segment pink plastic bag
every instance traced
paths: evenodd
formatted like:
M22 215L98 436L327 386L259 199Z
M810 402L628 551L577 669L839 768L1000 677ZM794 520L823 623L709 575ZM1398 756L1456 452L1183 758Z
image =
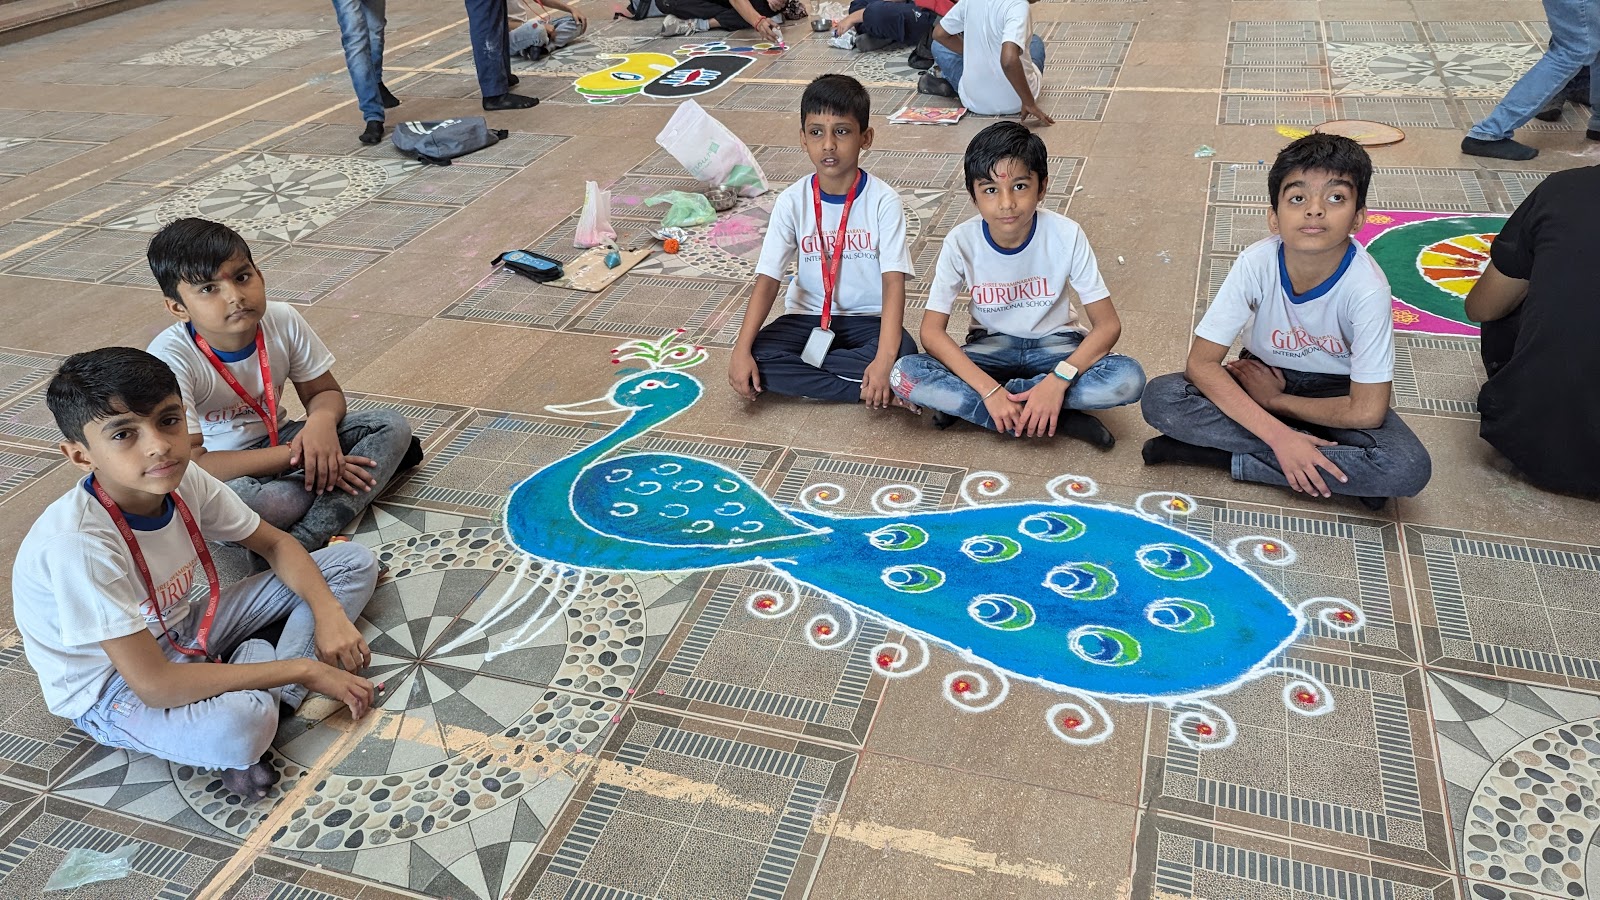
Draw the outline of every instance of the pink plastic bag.
M610 190L600 190L596 182L587 181L585 191L585 201L575 235L574 246L578 248L589 248L601 245L616 238L616 232L609 221L611 199Z

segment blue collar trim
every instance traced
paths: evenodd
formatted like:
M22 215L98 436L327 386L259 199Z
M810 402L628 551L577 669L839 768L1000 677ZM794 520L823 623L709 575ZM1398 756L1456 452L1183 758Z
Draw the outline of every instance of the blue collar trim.
M160 530L170 524L175 511L175 506L169 494L164 500L164 504L162 512L155 516L145 516L123 511L124 517L132 529L137 531L152 532ZM91 497L95 497L92 485L94 476L90 475L81 482L82 487ZM95 502L98 506L98 497Z
M244 348L237 351L225 351L213 346L212 350L220 360L226 363L234 363L243 361L255 355L256 346L253 340ZM192 341L196 334L193 324L185 322L185 327Z
M818 186L823 202L838 205L844 204L848 198L848 194L831 194L825 191L820 191L820 182ZM865 170L860 170L856 190L858 199L865 189L868 176ZM814 183L818 177L814 174L813 178Z
M1015 255L1020 253L1028 247L1036 233L1039 217L1036 212L1030 225L1029 231L1024 241L1017 248L1007 249L1001 247L993 241L987 220L982 221L982 232L985 240L991 249L1003 255Z
M1292 304L1302 304L1321 297L1330 291L1345 274L1356 254L1355 242L1352 238L1336 270L1328 278L1305 293L1297 295L1294 291L1293 284L1286 267L1284 245L1280 243L1277 256L1281 287Z

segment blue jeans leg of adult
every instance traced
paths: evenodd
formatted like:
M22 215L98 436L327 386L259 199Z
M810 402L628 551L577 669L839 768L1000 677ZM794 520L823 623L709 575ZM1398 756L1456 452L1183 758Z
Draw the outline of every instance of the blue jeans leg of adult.
M1543 0L1552 37L1550 48L1532 68L1522 76L1489 115L1470 129L1469 137L1490 142L1510 138L1515 130L1530 120L1584 65L1593 65L1600 56L1600 4L1592 0ZM1591 107L1590 129L1600 129L1600 112ZM1600 102L1600 93L1591 82L1591 102Z
M385 117L379 87L382 77L382 60L384 37L386 0L333 0L333 7L340 32L347 67L364 121L383 121Z

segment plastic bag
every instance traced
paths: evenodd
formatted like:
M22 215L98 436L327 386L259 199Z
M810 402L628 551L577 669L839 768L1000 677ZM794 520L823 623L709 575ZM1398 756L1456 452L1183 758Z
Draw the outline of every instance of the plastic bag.
M611 199L610 190L600 190L596 182L588 181L585 188L585 201L575 235L574 246L578 248L591 248L616 238L616 232L609 221Z
M750 150L741 140L691 99L682 102L656 138L656 142L682 164L694 177L713 185L723 185L737 166L745 166L754 174L754 180L740 189L740 195L749 198L759 196L769 190L764 175Z
M813 11L816 17L836 22L848 16L848 8L846 4L837 2L823 2Z
M120 879L131 875L131 861L140 848L140 844L131 842L109 853L104 853L84 848L72 849L44 886L45 892L68 890L96 882Z
M645 206L653 206L665 203L670 204L670 208L662 223L662 227L689 227L714 223L716 219L715 211L707 197L700 194L677 191L670 191L644 200Z

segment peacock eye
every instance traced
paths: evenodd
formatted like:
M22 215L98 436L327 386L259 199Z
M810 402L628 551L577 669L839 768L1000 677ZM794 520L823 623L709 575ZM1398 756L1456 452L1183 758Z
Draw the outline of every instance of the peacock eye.
M1214 617L1207 605L1199 601L1173 598L1156 601L1145 609L1146 620L1159 627L1181 633L1193 633L1207 629L1215 623Z
M640 385L640 389L656 389L663 386L662 382L653 379L644 381Z
M1152 575L1169 580L1187 580L1202 577L1212 569L1211 563L1200 552L1175 544L1155 544L1141 548L1137 555L1141 566Z

